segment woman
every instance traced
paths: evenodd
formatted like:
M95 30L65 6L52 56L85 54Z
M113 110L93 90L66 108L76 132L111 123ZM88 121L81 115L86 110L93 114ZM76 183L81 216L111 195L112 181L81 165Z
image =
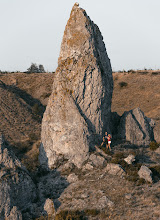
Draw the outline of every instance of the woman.
M109 150L111 150L111 146L110 148L111 142L111 135L109 133L107 140L108 138L108 142L107 149L109 148Z

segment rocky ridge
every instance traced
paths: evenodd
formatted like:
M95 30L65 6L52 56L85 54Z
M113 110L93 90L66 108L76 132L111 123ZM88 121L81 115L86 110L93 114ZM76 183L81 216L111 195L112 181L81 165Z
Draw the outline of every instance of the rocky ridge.
M4 140L3 135L0 135L0 168L1 166L0 173L0 218L3 219L22 219L22 215L21 212L30 207L31 203L35 200L36 196L36 188L28 172L11 150L8 149L6 145Z

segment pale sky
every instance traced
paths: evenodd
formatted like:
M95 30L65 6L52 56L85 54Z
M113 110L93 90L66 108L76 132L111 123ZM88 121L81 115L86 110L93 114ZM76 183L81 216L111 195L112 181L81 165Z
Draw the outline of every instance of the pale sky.
M0 70L15 71L26 71L32 63L43 64L45 69L49 71L55 71L59 54L63 33L73 5L76 1L70 0L0 0ZM103 36L109 58L110 58L113 71L114 70L143 69L145 68L160 69L160 0L79 0L80 7L84 8L90 17L99 27Z

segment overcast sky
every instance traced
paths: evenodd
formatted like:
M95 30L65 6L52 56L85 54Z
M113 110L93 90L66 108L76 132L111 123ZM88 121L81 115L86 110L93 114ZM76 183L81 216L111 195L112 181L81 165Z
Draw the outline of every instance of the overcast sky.
M0 70L17 71L17 70L26 71L31 64L32 63L43 64L46 70L53 71L57 68L57 62L64 30L72 8L75 2L76 1L71 0L0 0ZM111 63L113 70L143 69L145 68L160 69L160 0L79 0L80 7L84 8L90 17L99 27L102 33L106 47Z

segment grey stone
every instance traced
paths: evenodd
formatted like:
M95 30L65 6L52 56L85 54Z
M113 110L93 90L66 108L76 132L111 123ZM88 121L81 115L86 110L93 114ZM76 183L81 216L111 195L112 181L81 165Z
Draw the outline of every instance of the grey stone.
M78 181L78 177L73 173L71 174L67 177L67 181L70 183L72 183Z
M160 147L159 147L154 151L158 154L160 154Z
M150 142L154 139L153 130L153 126L151 126L150 121L139 108L136 108L134 109L124 113L121 118L120 121L118 128L118 138L123 139L130 142L131 143L137 145L149 145ZM153 120L152 123L153 125Z
M135 160L135 156L131 154L129 156L124 159L128 164L132 164Z
M5 145L5 141L3 140L0 145L0 164L1 170L0 174L1 178L0 185L0 219L7 218L12 219L12 218L16 212L15 217L16 215L18 216L14 219L21 219L21 215L20 211L29 207L32 202L36 197L36 188L30 176L27 171L22 165L21 163L11 150Z
M16 206L13 206L13 207L10 212L9 216L4 219L8 220L22 220L22 215L20 211L18 210Z
M94 168L93 165L90 164L90 163L86 163L88 164L84 165L82 170L84 171L88 170L92 170Z
M130 193L126 194L125 193L125 197L128 201L129 200L132 198L132 194Z
M67 164L62 164L57 170L61 172L62 171L68 170L72 170L74 168L74 164L69 162L65 163Z
M44 206L44 212L45 210L47 214L50 218L55 216L56 212L53 201L50 199L46 199Z
M66 26L61 46L60 55L58 61L58 67L54 75L53 90L48 102L46 110L43 117L42 126L41 139L42 143L40 149L40 164L45 165L51 168L63 157L67 158L71 162L75 164L78 168L82 167L84 162L88 159L90 149L94 149L95 144L102 139L102 136L105 130L110 131L111 99L112 98L113 84L112 72L109 58L108 57L101 33L97 25L94 24L84 10L75 4L72 9L71 14Z
M89 158L89 159L92 163L94 166L98 167L102 167L104 165L105 159L103 157L95 155L96 154L91 154Z
M108 163L106 167L105 169L104 167L104 172L106 172L106 170L109 174L113 175L124 176L125 175L125 171L124 170L119 164L109 163Z
M109 208L110 206L110 208L114 206L114 203L105 196L104 196L100 198L97 205L100 209L102 209L108 206Z
M153 182L152 177L152 171L147 167L145 166L143 164L138 172L139 177L142 178L151 183Z

